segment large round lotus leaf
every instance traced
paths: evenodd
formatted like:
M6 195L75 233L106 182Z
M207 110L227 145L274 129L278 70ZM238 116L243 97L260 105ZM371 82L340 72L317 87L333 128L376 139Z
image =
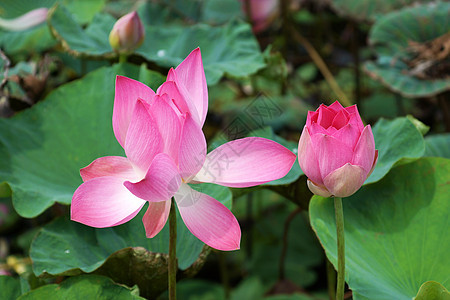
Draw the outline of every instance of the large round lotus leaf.
M175 67L194 49L200 47L202 51L202 56L207 82L211 85L217 83L224 74L235 77L242 77L254 73L265 66L258 43L253 35L249 25L243 22L233 21L224 25L215 27L204 24L197 24L189 27L162 25L145 27L145 38L143 43L135 52L143 57L163 67ZM111 57L115 56L108 41L109 34L116 20L112 16L105 14L97 14L91 25L84 29L72 18L68 10L61 5L53 9L49 23L56 37L69 52L77 56L81 55L91 57Z
M45 100L29 109L20 113L9 119L0 119L0 190L6 197L5 181L12 191L13 206L21 216L30 218L38 215L56 202L70 204L74 190L83 182L78 171L98 157L112 155L124 155L123 150L115 139L112 128L112 117L115 77L120 74L143 81L155 88L162 83L163 77L157 73L130 65L125 64L101 69L91 73L82 79L63 85L48 95Z
M145 299L139 296L139 290L135 288L129 288L125 286L116 284L109 278L97 275L86 275L82 276L74 277L65 280L60 284L51 284L40 287L25 294L18 298L19 300L50 299L55 300L78 299L86 299L107 300L111 299L126 300L132 300Z
M371 29L369 36L369 43L374 46L375 50L379 57L376 63L369 62L365 66L365 70L374 78L379 80L389 88L407 97L416 97L431 96L450 89L450 81L445 70L439 70L440 66L448 59L448 55L438 58L444 54L440 52L445 50L444 44L449 40L450 24L450 2L438 2L403 9L386 15L378 20Z
M360 21L372 21L387 13L401 8L407 5L419 2L431 2L424 0L420 1L416 0L334 0L330 2L332 6L340 15L348 17Z
M379 182L365 186L353 196L343 199L344 211L346 259L346 281L353 292L354 299L399 300L409 300L416 296L422 284L428 281L436 281L448 289L450 285L449 271L450 267L450 234L449 219L450 203L448 196L450 192L449 174L450 170L450 160L442 158L422 158L417 161L399 166L392 170ZM314 196L310 204L310 211L311 224L332 263L337 267L336 231L333 202L332 198L325 198Z

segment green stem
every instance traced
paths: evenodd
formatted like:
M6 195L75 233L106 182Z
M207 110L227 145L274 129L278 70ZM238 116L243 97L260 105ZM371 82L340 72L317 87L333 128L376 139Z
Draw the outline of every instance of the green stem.
M127 62L127 59L128 55L124 53L120 53L119 56L119 63L123 63Z
M176 300L176 279L177 269L176 246L177 234L176 215L175 202L173 198L172 199L171 206L169 216L169 253L168 272L169 294L169 300Z
M338 273L336 293L336 300L344 300L345 276L345 252L344 229L344 221L342 201L342 197L334 197L335 212L337 235L338 262Z

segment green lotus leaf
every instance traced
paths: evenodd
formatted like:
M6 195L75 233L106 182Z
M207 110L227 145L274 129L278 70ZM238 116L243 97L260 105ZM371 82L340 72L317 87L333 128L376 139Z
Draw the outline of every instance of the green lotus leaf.
M66 279L60 284L53 284L45 285L34 290L32 290L18 298L19 300L34 299L52 299L56 300L77 299L90 299L107 300L111 299L126 300L131 300L146 299L139 296L139 290L135 288L129 288L125 286L116 284L109 278L97 275L83 275Z
M446 288L450 288L450 279L448 271L450 267L450 257L448 253L450 246L450 236L449 217L450 203L448 199L450 188L448 177L450 170L450 160L442 158L422 158L411 163L401 165L393 169L381 180L373 184L367 185L355 194L343 200L346 253L346 281L353 292L353 299L402 300L409 300L415 297L421 285L427 281L436 281ZM311 224L326 252L327 257L337 267L336 231L333 202L332 198L325 198L314 196L310 204L310 216Z
M450 80L446 71L439 68L449 59L444 57L438 59L440 52L445 48L438 43L444 44L450 31L450 22L448 16L450 9L450 3L445 2L432 3L406 8L387 14L378 20L371 29L369 36L369 42L374 48L378 56L377 62L369 62L365 64L365 71L373 78L379 80L390 89L401 94L406 97L422 97L435 95L450 89ZM432 55L427 53L431 48L435 49Z

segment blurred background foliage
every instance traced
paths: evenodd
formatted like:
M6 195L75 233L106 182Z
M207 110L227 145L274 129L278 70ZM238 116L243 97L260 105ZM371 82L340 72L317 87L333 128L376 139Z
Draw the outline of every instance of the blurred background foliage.
M308 110L315 110L320 103L330 104L338 99L345 106L356 104L365 122L372 124L380 158L376 169L352 203L379 203L372 209L388 219L394 201L403 215L411 217L382 229L383 222L358 219L368 206L357 204L347 207L350 217L349 247L362 261L350 261L348 283L353 292L347 293L347 299L393 299L379 297L376 287L395 294L397 299L411 299L420 291L425 294L448 289L450 283L444 268L449 267L448 196L448 161L450 154L450 5L447 1L365 0L191 0L20 0L1 0L0 20L10 20L37 8L49 8L45 22L27 30L15 31L0 27L0 276L0 290L1 299L38 299L51 296L65 299L69 292L80 297L104 293L104 299L166 298L167 228L152 240L145 239L140 218L112 229L94 229L68 220L72 193L81 182L77 171L98 156L123 154L112 133L111 122L115 74L121 74L139 80L156 89L163 80L169 68L180 63L192 49L200 46L209 89L209 111L204 130L210 150L229 140L249 136L262 136L279 142L295 152ZM243 232L241 251L220 252L205 247L178 221L179 299L329 299L328 291L333 285L333 219L327 221L330 207L306 189L305 178L297 163L286 177L255 188L231 189L205 185L197 187L229 206L238 219ZM412 250L409 258L399 257L395 262L411 267L408 279L402 274L385 274L390 267L380 253L388 250L398 254L415 247L385 239L379 251L370 247L380 242L370 233L395 231L404 227L408 242L419 242L412 220L421 206L427 207L421 220L430 220L435 226L424 224L428 246L443 249L443 253L425 258ZM135 9L144 23L146 36L143 44L122 63L109 44L108 35L116 19ZM412 177L420 186L422 176L430 176L426 184L435 194L426 201L422 191L390 184L391 180L406 180L412 172L420 172ZM428 271L416 268L411 260L416 254L424 265L441 265L444 269ZM253 8L268 5L262 22ZM371 272L376 266L361 264L371 260L380 264L380 271ZM367 239L357 232L360 227L367 229ZM410 285L402 285L401 280L409 280ZM378 194L391 196L379 200Z

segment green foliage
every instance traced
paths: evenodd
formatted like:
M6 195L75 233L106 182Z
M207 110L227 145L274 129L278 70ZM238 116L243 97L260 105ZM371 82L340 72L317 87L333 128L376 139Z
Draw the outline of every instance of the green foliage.
M445 133L447 134L440 134L430 135L425 138L426 147L424 156L427 156L442 157L450 159L450 133Z
M9 276L0 276L0 295L1 299L6 299L4 300L13 299L17 299L21 294L21 287L19 279L14 278Z
M249 25L239 21L231 21L221 26L215 27L204 24L199 24L191 26L173 26L149 25L145 27L145 38L141 47L135 52L148 60L167 68L176 66L195 48L200 47L207 80L210 85L217 83L225 74L234 77L244 77L256 72L265 65L258 45L251 32ZM62 6L57 6L50 17L49 23L56 37L69 52L76 56L104 58L110 58L115 56L108 41L108 35L116 20L108 14L97 14L90 26L84 29L72 18L70 12ZM211 40L218 41L211 44Z
M448 288L450 284L448 276L450 261L448 250L450 246L448 220L450 186L448 182L448 176L450 169L450 161L442 158L423 158L414 162L396 167L384 178L379 182L365 186L353 196L343 199L345 224L346 260L346 281L353 292L354 299L410 299L414 297L424 281L434 280ZM314 196L310 204L311 225L318 236L331 262L336 266L336 232L333 203L331 199Z
M384 177L395 164L400 162L403 159L416 159L422 156L425 150L425 143L422 134L412 122L407 118L398 118L391 121L383 119L380 119L373 128L373 132L375 140L376 149L378 149L378 161L374 170L370 177L366 180L366 184L375 182Z
M40 287L25 294L18 298L19 300L34 299L53 299L57 300L74 299L93 299L106 300L110 299L131 300L146 299L139 296L139 290L135 288L129 288L125 286L116 284L110 279L104 276L92 275L84 275L66 279L60 284L51 284Z
M445 287L443 287L440 283L433 281L427 281L421 286L419 291L417 295L414 299L415 300L449 300L450 298L450 294Z
M407 97L420 97L436 95L450 89L450 80L444 71L439 71L438 67L446 62L445 57L440 59L436 56L440 53L428 54L421 47L414 51L413 43L422 43L429 42L448 33L450 29L450 24L447 13L450 9L450 3L439 2L426 5L420 5L395 11L380 18L371 29L368 42L373 45L379 59L375 62L366 62L365 67L366 71L374 78L381 81L384 85L396 92ZM441 45L444 47L444 40ZM422 56L418 62L417 59Z

